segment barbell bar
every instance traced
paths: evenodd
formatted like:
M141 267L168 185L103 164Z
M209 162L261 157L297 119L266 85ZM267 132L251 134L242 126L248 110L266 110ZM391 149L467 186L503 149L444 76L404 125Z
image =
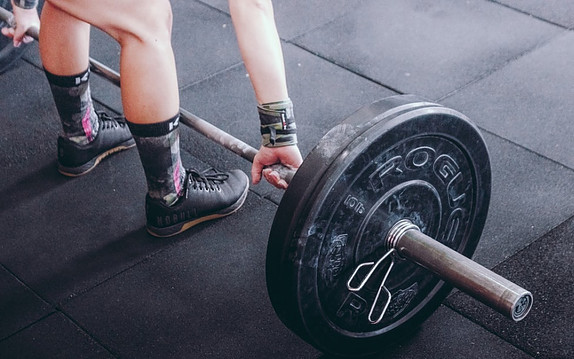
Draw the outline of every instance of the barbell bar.
M397 96L364 107L327 133L297 171L280 165L272 166L290 185L283 197L272 226L267 255L267 281L270 297L276 313L287 326L314 346L328 353L354 356L377 350L378 340L401 326L425 319L429 314L421 315L422 307L436 308L451 289L434 282L409 264L414 263L515 321L523 320L532 308L533 298L530 292L471 260L483 228L490 196L490 164L487 151L478 129L462 114L416 97ZM190 112L180 107L181 122L218 144L251 162L257 153L256 149ZM121 83L120 74L90 57L90 70L119 87ZM0 18L9 24L13 23L12 13L0 7ZM303 305L306 300L301 292L314 293L313 302ZM28 34L38 40L38 30L33 28ZM421 125L429 128L428 133L416 133ZM335 298L336 306L324 298ZM473 157L474 147L480 154Z

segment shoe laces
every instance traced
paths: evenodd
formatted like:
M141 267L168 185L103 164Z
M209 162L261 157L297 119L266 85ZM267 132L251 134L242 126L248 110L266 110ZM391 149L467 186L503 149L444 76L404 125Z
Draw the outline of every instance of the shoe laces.
M229 177L229 175L225 173L219 172L214 169L210 169L201 173L194 170L188 170L188 185L186 193L186 198L189 190L204 191L220 192L221 190L220 184L223 184Z
M108 129L127 126L126 125L125 118L118 116L112 117L106 113L101 111L97 111L99 112L95 112L100 120L100 125L102 129Z

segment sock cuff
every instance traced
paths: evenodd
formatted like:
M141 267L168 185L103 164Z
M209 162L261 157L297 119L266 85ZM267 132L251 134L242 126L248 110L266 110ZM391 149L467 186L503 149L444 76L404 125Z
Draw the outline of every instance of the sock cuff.
M85 71L75 75L64 76L52 74L44 68L44 71L49 82L51 84L61 87L69 88L78 86L84 83L88 82L90 72L89 68Z
M168 134L179 127L179 113L177 115L165 121L156 123L146 124L137 124L130 121L126 119L127 124L133 136L144 137L156 137L163 136Z

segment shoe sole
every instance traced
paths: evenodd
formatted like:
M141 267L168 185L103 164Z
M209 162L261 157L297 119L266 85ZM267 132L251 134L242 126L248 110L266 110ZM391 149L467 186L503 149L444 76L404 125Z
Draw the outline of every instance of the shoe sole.
M228 216L238 211L242 206L247 196L249 188L248 184L240 198L230 206L216 213L208 215L203 217L197 218L187 222L183 222L172 226L160 228L152 226L146 226L147 232L156 237L165 238L177 235L201 223L208 221Z
M102 153L88 162L81 166L75 167L67 167L62 165L58 162L58 171L62 174L69 177L76 177L84 175L88 173L94 169L102 160L111 155L115 153L123 151L131 148L135 146L135 142L133 140L129 140L120 145L110 149Z

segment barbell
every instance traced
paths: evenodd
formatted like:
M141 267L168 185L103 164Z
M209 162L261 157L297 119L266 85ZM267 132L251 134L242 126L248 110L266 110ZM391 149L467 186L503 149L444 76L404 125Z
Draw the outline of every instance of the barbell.
M435 311L454 286L515 321L523 320L532 308L533 298L530 292L471 260L483 230L490 200L491 172L488 150L479 130L464 114L413 95L397 95L377 101L360 109L329 131L309 154L297 172L279 165L273 166L289 184L281 200L270 231L266 257L266 279L269 296L275 311L284 324L303 339L325 353L340 356L361 356L378 352L419 325ZM181 122L229 150L252 162L257 152L254 148L186 110L180 108ZM120 74L91 58L90 70L120 87ZM11 24L11 13L0 7L0 19Z

